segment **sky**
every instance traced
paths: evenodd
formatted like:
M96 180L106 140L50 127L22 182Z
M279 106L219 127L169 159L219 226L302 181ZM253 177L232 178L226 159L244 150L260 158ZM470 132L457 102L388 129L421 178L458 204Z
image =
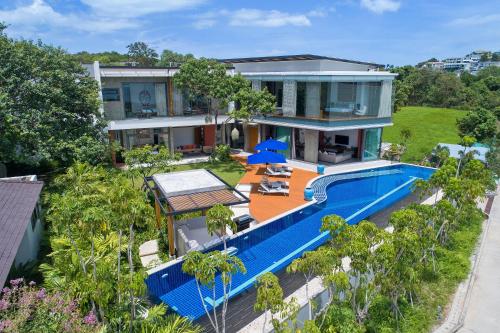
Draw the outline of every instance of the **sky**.
M39 39L48 44L59 46L71 52L83 51L96 52L113 50L125 53L127 45L135 41L144 41L160 52L165 49L207 57L222 58L299 54L313 54L395 65L413 64L434 57L441 59L448 57L461 56L478 49L500 51L500 0L263 0L242 1L233 0L0 0L0 20L8 24L7 34L13 38Z

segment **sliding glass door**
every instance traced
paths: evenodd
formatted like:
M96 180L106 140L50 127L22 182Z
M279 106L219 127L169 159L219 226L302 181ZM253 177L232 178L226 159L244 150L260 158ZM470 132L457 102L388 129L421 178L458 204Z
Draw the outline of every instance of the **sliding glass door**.
M365 161L375 160L379 158L380 146L381 142L381 138L382 128L373 128L371 129L365 129L364 132L363 147L362 156L362 160Z

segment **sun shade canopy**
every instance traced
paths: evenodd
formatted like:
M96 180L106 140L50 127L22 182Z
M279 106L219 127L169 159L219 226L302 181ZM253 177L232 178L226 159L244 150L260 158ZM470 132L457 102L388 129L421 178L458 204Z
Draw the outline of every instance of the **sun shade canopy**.
M287 143L272 139L267 140L260 143L255 146L255 150L263 151L266 150L275 150L273 151L280 150L286 150L288 149L288 145Z
M180 211L202 209L209 207L211 207L216 204L223 204L240 203L240 199L230 191L226 189L211 191L175 196L167 198L167 201L170 207L175 211Z
M269 151L262 151L258 153L248 156L247 162L249 165L260 164L269 164L282 163L286 163L286 158L281 154L276 153Z

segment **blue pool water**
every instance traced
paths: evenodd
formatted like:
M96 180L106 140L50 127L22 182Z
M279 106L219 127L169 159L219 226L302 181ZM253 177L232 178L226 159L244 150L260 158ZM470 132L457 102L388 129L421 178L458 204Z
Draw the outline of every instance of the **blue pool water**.
M373 172L361 171L343 174L326 187L326 200L320 204L315 204L275 220L229 240L226 246L237 248L237 255L243 262L247 270L247 274L238 274L234 276L230 298L254 285L256 277L268 271L276 272L288 266L292 260L301 256L304 251L313 250L329 239L328 233L320 233L321 218L326 215L334 214L342 216L351 224L355 224L400 200L410 194L413 181L419 178L428 180L434 169L401 164L377 169ZM165 303L172 309L181 315L196 319L205 314L193 277L182 273L182 261L149 276L146 281L150 294ZM211 289L202 288L202 293L208 308L212 308L214 301ZM222 302L222 285L220 279L216 279L216 306ZM209 250L223 250L221 245Z

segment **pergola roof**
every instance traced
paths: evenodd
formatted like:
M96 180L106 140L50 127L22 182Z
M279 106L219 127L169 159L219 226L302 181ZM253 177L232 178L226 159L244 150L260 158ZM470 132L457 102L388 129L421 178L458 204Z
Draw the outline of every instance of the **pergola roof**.
M167 198L167 202L173 211L200 210L205 209L212 206L216 204L223 204L240 203L241 199L234 194L230 191L226 189L221 190L209 191L197 193L175 196Z
M192 170L160 174L156 174L145 180L154 182L155 198L159 203L164 215L174 215L208 209L217 204L221 204L229 206L249 202L248 198L208 170L202 169Z

